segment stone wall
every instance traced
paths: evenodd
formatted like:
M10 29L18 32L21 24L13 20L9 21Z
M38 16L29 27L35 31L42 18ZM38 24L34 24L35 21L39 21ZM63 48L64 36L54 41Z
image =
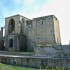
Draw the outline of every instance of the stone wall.
M0 40L0 50L4 50L5 46L4 45L4 39L2 37Z
M20 66L30 67L34 67L39 68L41 65L41 59L39 59L33 58L35 59L31 58L26 58L14 57L0 57L0 62L6 64L10 64Z
M20 51L27 51L27 39L25 35L14 34L10 34L10 35L5 36L5 51L15 51L13 52ZM11 41L10 40L12 40L12 44ZM12 46L11 47L11 45L12 45Z
M25 17L20 15L16 15L9 17L5 18L5 36L9 34L9 25L11 21L12 18L14 22L14 32L12 33L23 34L21 35L26 35L26 23L25 22L28 18Z
M30 57L17 57L9 56L11 57L5 56L0 56L0 63L9 64L15 65L19 66L30 67L40 68L41 66L45 68L46 66L51 67L56 67L57 66L67 68L70 64L70 58L48 58L44 57L46 58L42 57L32 57L34 56Z
M59 28L59 24L58 20L55 20L55 17L52 15L48 15L50 16L47 16L35 18L32 20L32 26L30 32L29 30L30 33L29 34L30 36L29 37L31 41L33 46L41 46L54 45L58 45L59 42L59 45L61 43L60 34ZM55 39L58 39L58 43L57 44L57 40Z
M3 36L3 27L1 27L0 34L0 40Z

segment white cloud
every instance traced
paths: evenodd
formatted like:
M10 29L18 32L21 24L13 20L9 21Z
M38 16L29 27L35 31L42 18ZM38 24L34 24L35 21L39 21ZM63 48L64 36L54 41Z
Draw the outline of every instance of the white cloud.
M27 5L29 5L33 3L35 1L33 0L24 0L24 3Z

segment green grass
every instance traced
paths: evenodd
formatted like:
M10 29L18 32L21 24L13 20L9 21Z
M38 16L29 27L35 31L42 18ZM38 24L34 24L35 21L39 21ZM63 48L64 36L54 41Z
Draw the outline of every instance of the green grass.
M16 66L9 65L3 64L0 63L0 70L38 70L33 68L28 68Z

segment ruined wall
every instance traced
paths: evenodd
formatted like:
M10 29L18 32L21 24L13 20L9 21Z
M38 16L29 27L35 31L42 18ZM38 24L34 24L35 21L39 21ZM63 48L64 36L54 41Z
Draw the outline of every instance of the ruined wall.
M28 19L20 15L15 15L10 17L5 18L5 36L9 34L10 34L9 31L9 24L11 23L11 19L13 19L14 23L14 32L11 33L23 34L21 35L26 35L26 22L24 22ZM11 27L11 26L10 25L10 27Z
M19 20L20 16L16 15L18 16L14 16L5 18L5 35L6 37L9 33L9 28L10 20L13 19L15 23L15 28L13 33L18 33L19 35L20 31L19 24Z
M3 27L1 27L0 36L0 50L4 50L4 43L3 32Z
M53 16L47 16L43 17L35 18L33 19L32 28L32 34L31 32L32 36L31 34L31 39L33 42L35 46L41 46L52 45L56 44L55 39L54 33L53 20Z
M3 27L1 27L0 34L0 40L3 36Z
M14 34L10 34L12 35L5 36L5 50L8 51L15 51L13 52L20 51L26 51L27 49L27 40L26 36L22 35Z
M59 24L57 20L55 20L53 15L49 15L51 16L47 16L36 18L35 17L32 21L32 26L30 31L29 32L29 36L30 34L29 38L31 39L33 47L34 46L41 46L54 45L58 45L59 42L59 46L61 42L60 36L59 25ZM56 37L58 39L58 44L57 42Z
M27 39L27 47L28 51L33 51L33 49L37 46L49 46L50 44L50 46L54 45L58 45L59 44L60 46L61 42L60 36L59 23L57 19L56 21L56 17L52 15L41 17L35 18L31 20L27 18L20 15L14 15L16 16L12 16L5 19L5 36L10 34L8 31L9 31L9 27L8 26L10 22L11 17L13 19L15 24L14 28L14 32L12 33L11 34L15 34L26 35Z
M19 35L26 35L26 37L25 38L27 37L27 40L25 39L27 44L27 47L26 48L28 47L28 51L30 49L31 50L30 45L28 43L29 43L29 33L30 33L30 30L29 27L30 27L30 25L33 22L29 19L23 16L20 15L14 15L15 16L7 17L7 18L5 18L5 35L8 38L9 36L12 37L14 39L14 36L12 37L12 34L15 34L16 35L16 34L19 34ZM20 39L20 44L19 46L21 49L24 49L24 48L22 48L23 45L21 43L24 42L23 40L24 40L23 36L19 38L18 43ZM13 32L9 33L9 29L13 30L11 28L13 28L14 29ZM7 45L6 46L8 46L8 44L9 42L6 42ZM15 44L16 45L19 43ZM12 20L14 21L12 22ZM9 24L11 24L10 26ZM13 23L14 22L14 24ZM13 26L12 26L13 25ZM6 38L5 38L6 39ZM6 40L5 40L6 41ZM15 41L16 42L16 41ZM25 44L25 43L24 44Z

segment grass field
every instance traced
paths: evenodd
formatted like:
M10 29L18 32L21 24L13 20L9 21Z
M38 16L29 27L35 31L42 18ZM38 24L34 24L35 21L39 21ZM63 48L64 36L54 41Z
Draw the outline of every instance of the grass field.
M51 68L46 67L45 69L41 69L40 67L40 69L28 68L16 66L9 65L3 64L0 63L0 70L54 70L53 67ZM57 65L56 70L64 70L64 68L58 66ZM70 70L70 66L69 65L68 70Z
M3 64L0 63L0 70L36 70L38 69L31 68L27 68L16 66L9 65Z

